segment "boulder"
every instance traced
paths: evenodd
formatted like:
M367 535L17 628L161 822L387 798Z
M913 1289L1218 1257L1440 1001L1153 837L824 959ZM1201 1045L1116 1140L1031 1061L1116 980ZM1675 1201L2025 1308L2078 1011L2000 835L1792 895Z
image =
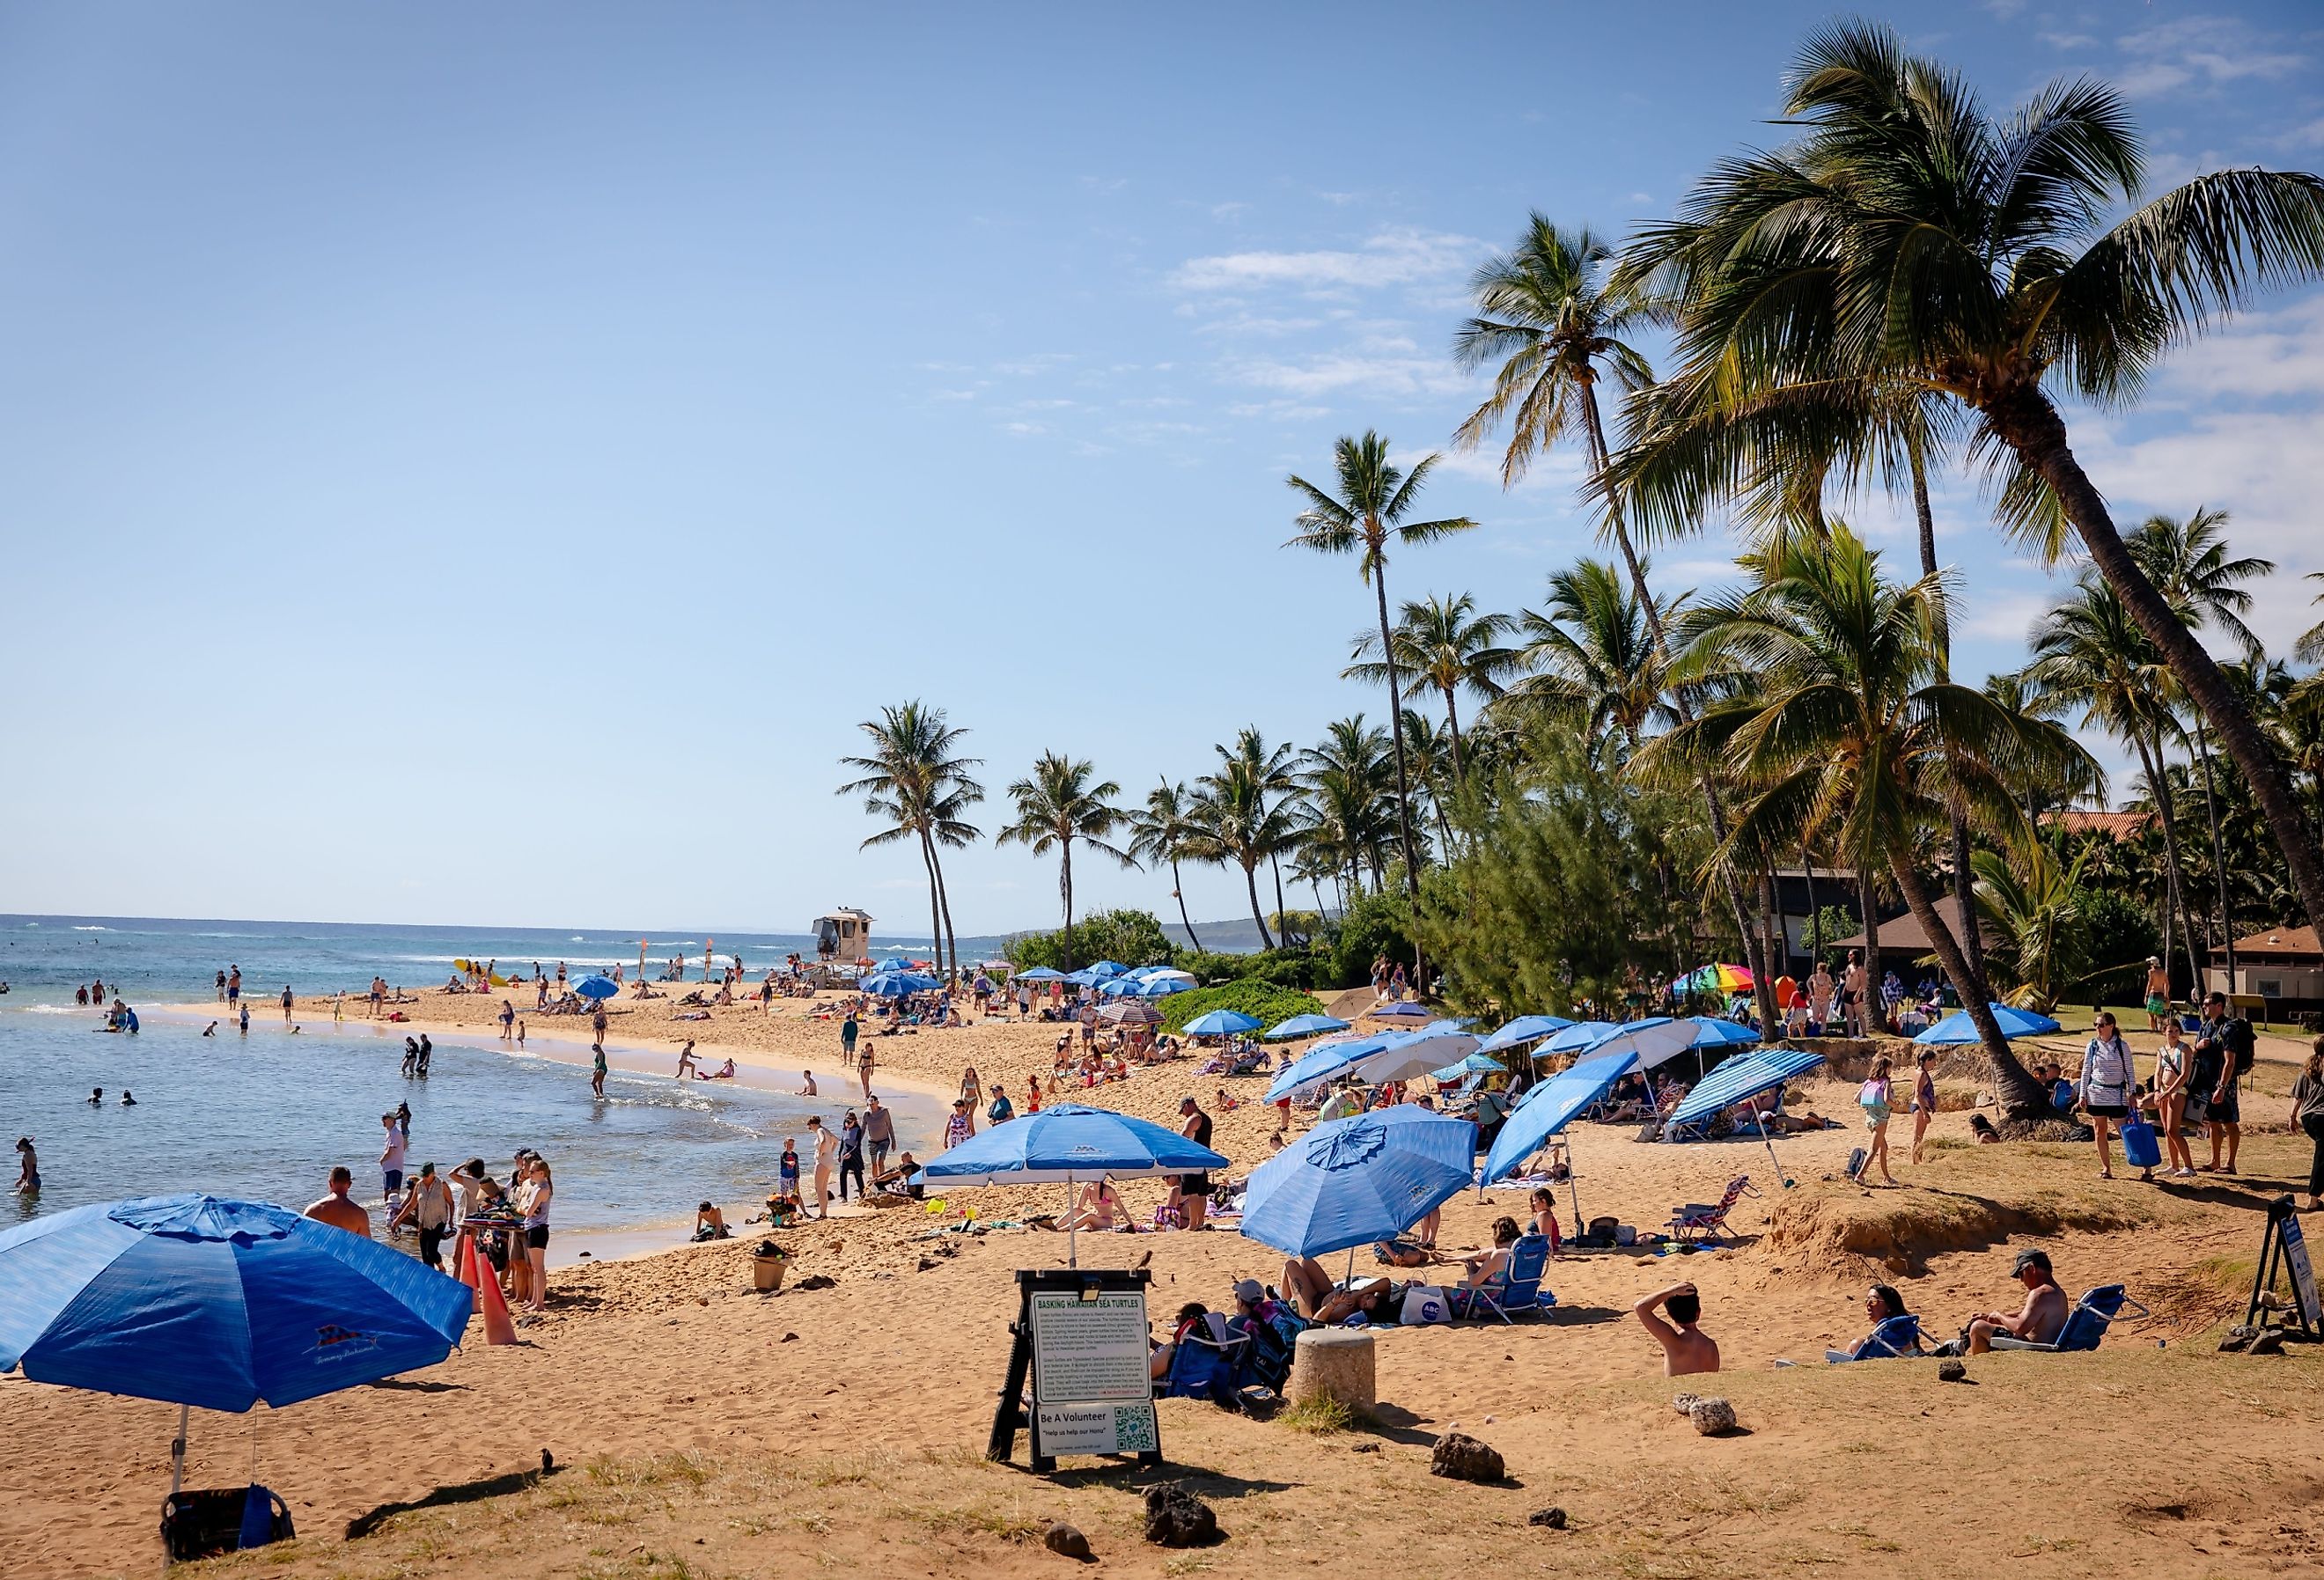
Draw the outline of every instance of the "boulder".
M1730 1402L1720 1397L1702 1397L1694 1400L1688 1413L1694 1428L1702 1436L1715 1436L1734 1431L1738 1424L1736 1415Z
M1568 1521L1566 1512L1563 1508L1554 1506L1534 1511L1527 1517L1527 1525L1555 1530L1566 1529Z
M1965 1364L1958 1359L1949 1359L1941 1362L1937 1371L1939 1381L1946 1382L1958 1382L1966 1381L1967 1375Z
M1095 1556L1085 1535L1074 1526L1060 1521L1053 1521L1047 1527L1043 1538L1043 1544L1048 1550L1084 1563L1095 1562Z
M1487 1484L1498 1483L1505 1479L1505 1464L1501 1455L1488 1445L1462 1432L1448 1432L1437 1439L1432 1457L1431 1474Z
M1145 1538L1149 1543L1172 1548L1205 1547L1222 1538L1213 1509L1180 1484L1174 1483L1148 1488L1145 1497Z

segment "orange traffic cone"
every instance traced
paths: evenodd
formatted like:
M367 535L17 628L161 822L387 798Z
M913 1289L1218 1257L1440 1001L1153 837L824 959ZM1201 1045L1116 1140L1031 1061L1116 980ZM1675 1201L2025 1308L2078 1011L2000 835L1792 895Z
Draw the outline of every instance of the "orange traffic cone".
M478 1300L484 1318L487 1345L511 1344L518 1342L507 1306L489 1261L480 1257L475 1265L480 1279Z
M477 1257L475 1234L464 1232L460 1236L460 1247L456 1274L458 1280L475 1290L478 1287Z

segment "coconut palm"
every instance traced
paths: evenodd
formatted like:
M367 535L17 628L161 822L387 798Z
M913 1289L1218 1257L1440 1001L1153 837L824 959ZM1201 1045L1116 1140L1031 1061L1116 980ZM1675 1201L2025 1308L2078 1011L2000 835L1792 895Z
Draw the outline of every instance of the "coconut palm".
M1194 948L1203 948L1191 923L1180 878L1181 862L1215 860L1214 848L1192 812L1192 799L1185 783L1173 783L1165 776L1156 788L1148 791L1143 808L1129 813L1130 855L1144 863L1167 864L1173 879L1173 897L1181 910L1182 924Z
M1978 850L1971 856L1976 880L1973 892L1978 911L1999 934L1999 953L2017 983L2021 1002L2045 1013L2056 1003L2059 991L2070 983L2083 962L2083 932L2077 890L2093 841L2086 844L2070 866L2063 865L2043 842L2031 839L2011 852Z
M1336 496L1294 475L1286 482L1307 504L1296 519L1299 532L1286 544L1333 554L1359 553L1360 573L1375 591L1391 719L1401 705L1402 688L1390 626L1385 575L1389 541L1401 548L1430 542L1474 527L1472 519L1454 517L1422 522L1408 521L1419 490L1439 458L1432 453L1415 463L1407 473L1390 463L1387 440L1370 430L1360 438L1342 437L1335 447ZM1408 894L1416 901L1419 891L1419 852L1414 837L1409 771L1401 735L1392 737L1397 772L1397 808Z
M2166 893L2165 956L2174 929L2185 936L2191 983L2200 991L2206 978L2187 902L2173 803L2163 766L2164 738L2178 728L2171 712L2161 653L2131 618L2126 605L2105 582L2087 572L2078 582L2073 595L2044 614L2034 628L2027 677L2062 702L2081 708L2084 721L2133 745L2161 825Z
M1502 614L1478 614L1473 596L1466 595L1405 602L1390 639L1398 670L1409 678L1405 689L1407 700L1425 686L1434 686L1444 701L1454 781L1465 779L1458 707L1463 691L1488 703L1499 696L1518 661L1517 652L1501 644L1515 628L1515 621ZM1379 659L1382 642L1377 633L1364 632L1353 638L1353 662L1342 671L1342 678L1370 683L1385 682L1388 666Z
M1314 836L1333 839L1347 864L1354 891L1361 892L1361 871L1368 866L1376 887L1384 880L1381 848L1394 831L1394 818L1389 807L1392 783L1391 750L1385 729L1367 725L1360 712L1328 725L1324 739L1301 754L1301 779Z
M890 825L861 843L863 849L914 837L918 841L930 883L933 953L949 947L949 970L956 976L960 969L941 865L940 848L965 846L982 836L979 828L964 820L966 810L983 799L983 788L967 773L982 761L956 754L967 730L948 725L945 711L915 700L883 709L881 718L858 725L873 744L867 755L843 757L840 764L861 774L835 793L863 796L865 809Z
M1934 634L1945 625L1949 592L1943 576L1895 586L1881 577L1878 555L1836 522L1824 542L1795 541L1757 561L1754 585L1707 600L1681 622L1690 645L1674 661L1676 678L1750 674L1754 689L1709 703L1702 714L1647 743L1634 761L1634 771L1688 777L1716 770L1746 788L1747 797L1720 850L1729 861L1829 840L1867 877L1885 867L1932 942L1994 1062L2006 1111L2015 1119L2046 1113L2045 1095L2010 1053L1961 946L1935 910L1916 855L1921 836L1944 827L1956 806L1989 831L2015 841L2026 832L2009 788L2009 774L2032 766L2070 763L2081 751L2061 728L2006 713L1976 690L1941 679Z
M1419 709L1406 707L1397 715L1403 744L1414 777L1423 790L1448 860L1453 854L1448 804L1451 799L1452 755L1448 730ZM1421 842L1425 856L1427 843L1424 834Z
M1193 810L1210 843L1243 870L1252 915L1264 949L1273 950L1277 942L1268 927L1256 883L1257 866L1296 846L1299 831L1281 803L1270 804L1263 773L1247 758L1222 751L1220 769L1199 779Z
M1010 783L1007 792L1014 801L1015 820L998 831L996 844L1022 843L1037 855L1056 849L1060 855L1059 883L1064 919L1062 939L1066 971L1073 971L1071 927L1074 914L1073 848L1076 841L1130 867L1138 864L1134 857L1108 840L1129 816L1112 802L1121 790L1113 781L1091 783L1095 770L1090 762L1044 752L1028 777Z
M1213 745L1222 761L1239 761L1246 765L1260 793L1260 817L1265 818L1271 808L1283 808L1287 824L1296 825L1298 819L1294 803L1300 790L1294 768L1295 750L1287 744L1268 748L1257 726L1247 726L1239 731L1233 746ZM1279 853L1270 853L1269 860L1278 918L1285 914Z
M2200 508L2183 522L2163 514L2151 515L2128 540L2134 557L2183 623L2195 630L2215 625L2232 639L2249 661L2263 656L2263 643L2244 620L2254 600L2240 584L2273 573L2274 563L2260 557L2231 557L2225 535L2227 512ZM2236 982L2236 938L2227 860L2206 720L2200 708L2190 708L2200 776L2208 822L2220 927L2229 984Z
M2048 552L2070 531L2163 658L2249 783L2310 913L2324 914L2324 856L2302 820L2282 762L2212 659L2139 566L2072 449L2052 387L2100 407L2125 405L2168 349L2226 319L2258 289L2307 281L2324 272L2324 177L2244 168L2202 175L2104 224L2116 206L2140 197L2144 160L2127 105L2110 87L2086 80L2051 85L2006 121L1989 115L1957 73L1906 51L1893 31L1866 22L1840 22L1810 35L1788 79L1782 115L1804 134L1783 148L1728 158L1699 183L1673 221L1647 228L1625 261L1622 277L1675 302L1677 370L1631 423L1635 441L1611 469L1635 524L1686 531L1714 501L1850 448L1869 455L1904 388L1960 403L1970 426L1969 451L1997 469L2005 522Z
M1510 686L1508 696L1517 707L1545 707L1576 717L1593 738L1610 727L1620 734L1624 752L1634 750L1653 725L1674 717L1664 694L1664 665L1641 603L1631 585L1609 564L1586 557L1549 577L1546 612L1526 611L1517 618L1525 642L1518 654L1527 675Z

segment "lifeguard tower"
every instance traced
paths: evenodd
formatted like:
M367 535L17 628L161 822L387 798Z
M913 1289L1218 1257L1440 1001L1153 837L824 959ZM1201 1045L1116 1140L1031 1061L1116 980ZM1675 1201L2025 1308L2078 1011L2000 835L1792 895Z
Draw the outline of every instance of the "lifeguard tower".
M858 909L840 907L814 919L816 960L824 965L854 965L869 961L871 950L871 925L874 919Z

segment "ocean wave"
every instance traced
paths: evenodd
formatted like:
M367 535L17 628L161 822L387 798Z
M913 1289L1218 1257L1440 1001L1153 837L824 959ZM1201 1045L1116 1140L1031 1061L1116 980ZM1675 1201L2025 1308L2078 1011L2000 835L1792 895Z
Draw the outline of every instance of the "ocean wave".
M99 925L79 925L76 924L71 927L70 930L88 932L106 932L113 929Z
M23 1013L66 1015L75 1014L88 1016L97 1012L88 1007L65 1004L25 1004L19 1006L10 1006Z

